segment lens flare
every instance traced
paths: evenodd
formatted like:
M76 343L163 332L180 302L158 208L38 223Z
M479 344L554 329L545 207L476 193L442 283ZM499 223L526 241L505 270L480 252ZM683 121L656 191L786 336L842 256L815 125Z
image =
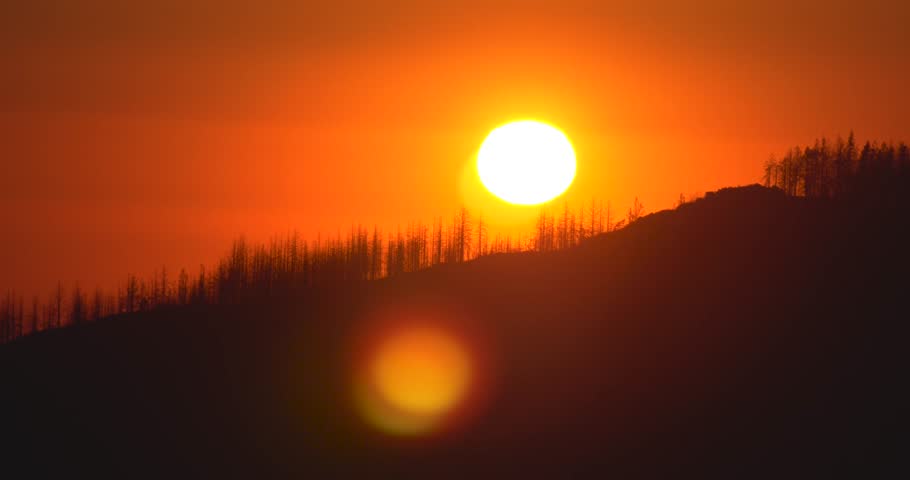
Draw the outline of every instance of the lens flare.
M456 411L467 395L472 379L472 365L470 355L454 336L439 328L423 326L419 327L413 326L393 332L382 339L368 357L364 375L358 389L359 402L365 418L375 426L388 433L410 435L429 432L445 421L452 412Z
M469 368L466 355L452 339L436 331L424 328L402 333L390 339L379 350L373 368L373 380L379 393L394 406L419 414L436 414L449 409L461 396L466 388Z

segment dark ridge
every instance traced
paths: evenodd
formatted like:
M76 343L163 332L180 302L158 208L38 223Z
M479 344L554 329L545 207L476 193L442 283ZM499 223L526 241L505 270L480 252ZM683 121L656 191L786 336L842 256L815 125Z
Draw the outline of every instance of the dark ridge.
M190 306L119 316L72 328L50 331L0 346L0 404L6 471L39 478L52 475L138 477L339 477L506 477L520 474L551 477L782 477L793 478L906 476L904 430L897 421L905 409L907 338L908 204L905 195L884 207L855 199L795 198L775 189L751 186L724 189L676 209L645 216L627 227L561 251L493 255L376 281L310 289L295 298L242 305ZM484 348L485 401L456 428L430 438L396 439L381 435L362 422L351 400L351 351L375 312L397 309L444 313Z

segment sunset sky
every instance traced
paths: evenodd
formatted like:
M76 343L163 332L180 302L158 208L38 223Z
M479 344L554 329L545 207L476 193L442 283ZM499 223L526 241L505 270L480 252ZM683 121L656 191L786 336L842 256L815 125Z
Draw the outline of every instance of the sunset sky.
M508 216L508 208L467 180L464 172L489 130L510 120L534 118L559 126L573 142L578 158L577 177L565 196L573 206L597 197L625 210L637 195L649 212L671 207L679 195L759 181L763 160L792 146L855 130L859 139L908 140L910 128L910 3L899 1L716 1L699 3L670 1L430 2L333 1L326 6L300 1L273 2L138 0L14 0L0 5L0 163L0 288L45 296L55 284L113 287L129 272L145 275L165 264L170 270L213 263L239 234L258 241L296 229L307 237L336 234L355 223L392 229L409 221L451 216L463 204L494 218Z

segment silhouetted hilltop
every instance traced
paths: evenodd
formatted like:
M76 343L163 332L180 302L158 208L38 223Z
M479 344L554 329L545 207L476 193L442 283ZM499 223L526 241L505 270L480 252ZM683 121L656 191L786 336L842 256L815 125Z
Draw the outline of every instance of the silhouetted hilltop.
M884 207L858 199L795 198L775 189L751 186L723 189L673 210L647 215L624 229L585 240L579 246L559 251L498 254L373 281L317 286L285 299L234 305L193 305L118 316L73 328L48 331L0 347L0 393L6 468L42 476L54 473L162 477L348 475L452 477L524 474L554 477L680 477L684 476L816 478L829 475L876 478L886 469L905 468L898 419L906 405L899 393L905 390L909 202L904 195ZM362 422L351 401L352 352L378 311L441 315L483 348L484 395L472 415L450 431L429 438L389 439Z

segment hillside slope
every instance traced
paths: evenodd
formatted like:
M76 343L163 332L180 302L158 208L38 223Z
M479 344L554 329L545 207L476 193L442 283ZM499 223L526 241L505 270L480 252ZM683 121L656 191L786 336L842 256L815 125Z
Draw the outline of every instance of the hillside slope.
M55 473L161 477L286 476L305 474L454 477L515 473L565 477L582 474L598 477L757 476L812 477L835 473L867 477L898 465L906 447L897 440L905 386L908 244L906 204L873 209L858 202L833 203L792 198L762 187L726 189L675 210L650 215L626 228L561 252L497 255L369 283L309 291L301 297L257 305L177 308L112 318L81 327L48 332L0 347L0 413L3 417L4 464L39 477ZM378 312L440 312L484 348L484 399L457 428L425 439L390 439L364 424L351 401L352 352Z

